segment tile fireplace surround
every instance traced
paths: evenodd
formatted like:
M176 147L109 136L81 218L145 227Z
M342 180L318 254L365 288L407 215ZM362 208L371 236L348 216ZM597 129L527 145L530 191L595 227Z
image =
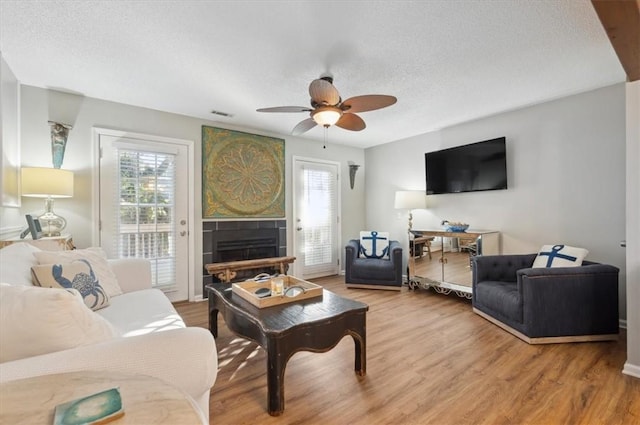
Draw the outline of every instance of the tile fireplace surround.
M253 221L209 221L203 222L203 266L210 263L261 258L286 256L287 249L286 220L255 220ZM211 275L203 268L203 294L206 294L204 286L218 279ZM251 270L244 272L238 272L237 280L245 280L261 272L260 271Z

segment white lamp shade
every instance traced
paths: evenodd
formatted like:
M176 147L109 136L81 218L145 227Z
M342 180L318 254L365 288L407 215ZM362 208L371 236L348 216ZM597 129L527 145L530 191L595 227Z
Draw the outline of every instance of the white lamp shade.
M72 197L74 192L74 176L72 171L53 168L44 168L37 167L33 168L21 168L21 179L22 195L28 197L44 197L61 198Z
M423 191L395 191L395 209L406 209L410 210L417 209L426 209L426 193Z

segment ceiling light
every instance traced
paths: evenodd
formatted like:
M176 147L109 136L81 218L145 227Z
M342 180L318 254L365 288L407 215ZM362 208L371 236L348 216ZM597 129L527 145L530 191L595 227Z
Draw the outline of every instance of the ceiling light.
M325 106L317 109L311 113L312 119L319 125L327 127L336 124L342 115L342 110L336 107L332 106Z

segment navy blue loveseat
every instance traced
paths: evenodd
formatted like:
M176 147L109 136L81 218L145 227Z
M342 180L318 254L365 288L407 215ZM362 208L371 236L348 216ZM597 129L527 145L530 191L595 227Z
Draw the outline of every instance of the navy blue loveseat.
M529 343L543 343L606 340L616 339L619 332L618 299L618 279L619 269L614 266L585 261L579 267L531 268L537 254L478 256L473 258L472 306L475 312Z

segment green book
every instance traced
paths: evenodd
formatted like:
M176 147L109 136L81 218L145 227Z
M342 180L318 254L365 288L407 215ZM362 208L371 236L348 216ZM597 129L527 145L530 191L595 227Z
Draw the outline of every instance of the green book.
M87 424L92 425L105 423L123 416L124 412L120 392L118 387L116 387L91 395L67 402L56 406L53 425L82 425Z

